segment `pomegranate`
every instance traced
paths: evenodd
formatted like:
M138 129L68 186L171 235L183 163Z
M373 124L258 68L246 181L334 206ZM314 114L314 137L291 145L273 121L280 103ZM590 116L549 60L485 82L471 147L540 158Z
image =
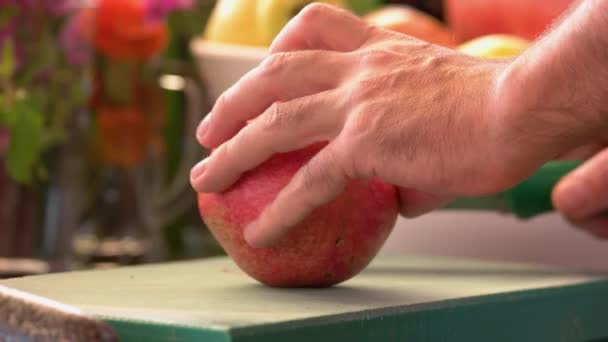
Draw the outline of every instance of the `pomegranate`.
M272 247L264 248L254 248L247 244L243 236L244 227L258 216L265 206L271 202L303 164L316 154L323 145L316 144L300 150L276 155L258 167L244 174L230 189L220 194L198 194L198 199L200 214L214 236L226 252L242 270L261 283L275 287L328 287L344 281L356 275L368 265L385 242L393 227L398 213L397 193L394 187L377 179L351 181L336 199L318 208Z

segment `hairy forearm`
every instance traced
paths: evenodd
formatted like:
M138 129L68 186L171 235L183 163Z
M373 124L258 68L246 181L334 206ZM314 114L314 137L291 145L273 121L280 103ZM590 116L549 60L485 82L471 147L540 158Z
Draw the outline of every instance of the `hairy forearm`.
M551 153L558 154L560 150L577 147L605 131L608 125L608 0L584 0L579 2L537 42L506 69L499 84L497 93L499 106L508 109L509 113L502 113L505 117L502 122L514 130L526 145L535 144L541 147L535 149L549 158Z

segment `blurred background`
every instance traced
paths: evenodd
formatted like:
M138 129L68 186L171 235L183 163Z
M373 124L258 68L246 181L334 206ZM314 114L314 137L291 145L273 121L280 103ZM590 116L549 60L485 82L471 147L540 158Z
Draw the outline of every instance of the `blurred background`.
M262 60L270 43L286 22L311 0L0 0L0 277L80 269L116 267L126 265L214 256L223 253L201 220L188 180L189 168L207 154L194 140L194 130L219 94ZM584 268L607 269L608 246L575 230L554 214L525 222L494 213L460 212L437 212L416 220L400 220L381 253L471 256L507 260L522 260ZM483 57L508 58L520 53L565 10L571 1L471 0L386 1L382 0L326 0L355 13L372 24Z

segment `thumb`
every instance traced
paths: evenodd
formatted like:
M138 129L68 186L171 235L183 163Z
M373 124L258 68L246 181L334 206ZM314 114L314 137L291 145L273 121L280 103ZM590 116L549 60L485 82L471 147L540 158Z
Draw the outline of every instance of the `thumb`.
M399 188L400 211L402 216L409 218L414 218L420 216L445 205L452 199L452 197L435 195L408 188Z
M552 199L555 207L565 218L577 225L590 230L596 235L602 235L602 231L608 232L608 221L605 215L601 215L608 209L608 149L604 149L581 166L563 178L554 189L552 195Z

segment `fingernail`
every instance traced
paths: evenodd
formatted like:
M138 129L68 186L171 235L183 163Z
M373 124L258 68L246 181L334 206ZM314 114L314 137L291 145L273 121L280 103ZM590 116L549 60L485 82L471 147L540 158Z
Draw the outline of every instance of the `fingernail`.
M197 129L196 135L197 139L200 143L203 143L209 129L209 125L211 114L212 113L208 113L203 120L199 125Z
M194 189L200 192L202 192L201 181L202 176L204 175L207 168L208 160L208 158L203 160L197 164L193 167L190 173L190 178L192 185Z

